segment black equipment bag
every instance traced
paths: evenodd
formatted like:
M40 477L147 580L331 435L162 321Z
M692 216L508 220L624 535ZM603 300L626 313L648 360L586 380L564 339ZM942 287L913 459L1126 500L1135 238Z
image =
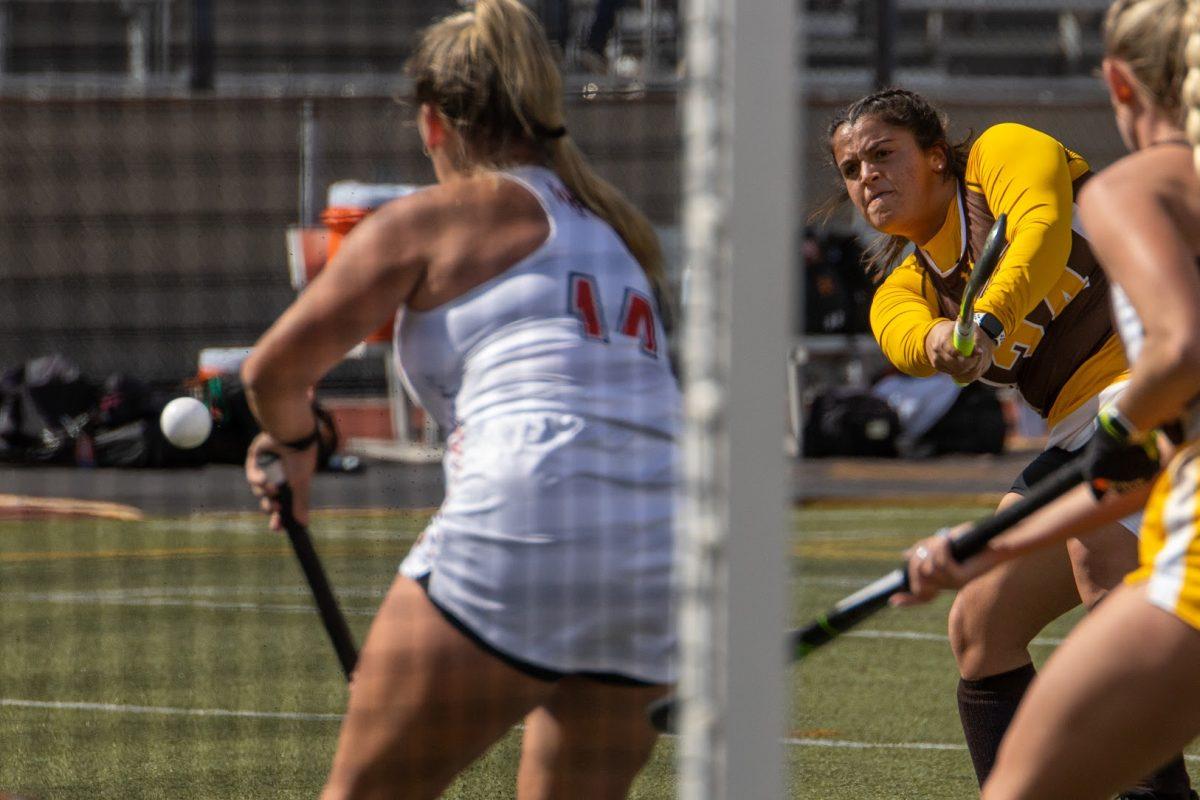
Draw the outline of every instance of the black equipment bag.
M897 453L897 439L901 430L899 418L887 402L866 392L848 389L832 389L820 393L813 401L803 435L803 455L807 457L856 456L896 457Z

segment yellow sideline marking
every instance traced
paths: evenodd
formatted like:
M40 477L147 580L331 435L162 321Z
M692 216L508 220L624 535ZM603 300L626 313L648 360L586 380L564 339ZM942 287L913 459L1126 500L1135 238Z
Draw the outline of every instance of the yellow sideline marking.
M897 538L893 540L882 540L879 547L854 546L835 541L800 542L792 548L792 555L806 559L828 560L849 559L882 560L899 560L903 558L903 550L919 537L914 536L909 538ZM896 546L888 547L883 545L882 541L897 541Z

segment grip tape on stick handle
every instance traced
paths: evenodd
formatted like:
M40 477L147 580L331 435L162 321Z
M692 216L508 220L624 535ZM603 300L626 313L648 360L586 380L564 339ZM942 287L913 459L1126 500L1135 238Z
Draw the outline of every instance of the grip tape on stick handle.
M862 589L850 595L806 625L787 633L788 650L792 660L801 660L814 650L836 638L886 606L891 595L908 590L907 562ZM1084 480L1083 466L1077 461L1066 465L1035 486L1027 496L975 524L951 541L950 552L957 561L962 561L980 552L990 540L1011 528L1067 492ZM648 709L649 721L660 731L673 732L677 726L678 702L676 696L668 696L651 704Z
M303 571L318 609L322 622L334 648L345 677L349 680L356 665L358 654L350 629L333 593L308 531L294 516L292 493L286 481L279 457L274 453L263 451L256 456L256 463L266 474L269 482L275 486L281 522Z

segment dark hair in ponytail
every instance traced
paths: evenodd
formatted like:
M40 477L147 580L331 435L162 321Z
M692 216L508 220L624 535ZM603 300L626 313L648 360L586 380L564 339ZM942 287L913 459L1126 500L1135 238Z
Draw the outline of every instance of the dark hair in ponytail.
M890 88L865 96L838 112L829 123L827 130L827 142L832 146L833 137L842 126L851 125L863 118L874 118L889 125L909 131L923 151L939 147L945 151L947 162L946 179L963 179L970 147L970 135L954 145L948 140L946 117L920 95L907 90ZM869 245L864 253L864 264L868 275L877 280L886 273L909 243L903 236L886 236ZM844 195L835 201L839 203L846 199Z

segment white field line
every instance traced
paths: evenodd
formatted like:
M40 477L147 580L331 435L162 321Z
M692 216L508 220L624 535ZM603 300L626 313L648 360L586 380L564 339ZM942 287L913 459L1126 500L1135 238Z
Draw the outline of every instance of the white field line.
M28 700L9 698L0 698L0 707L6 707L63 711L89 711L103 713L130 714L147 714L171 716L220 717L271 719L305 721L340 721L343 715L328 713L286 712L270 712L246 710L200 709L79 702L61 702Z
M786 737L782 739L785 744L802 747L818 747L840 749L885 749L939 751L966 751L966 744L917 742L862 742L842 740L822 739L802 737Z
M246 611L276 613L313 614L313 604L270 604L250 602L222 602L194 599L154 598L124 598L119 596L97 597L88 598L82 595L67 593L51 593L42 595L29 594L16 597L0 593L0 605L10 602L44 603L74 605L97 605L139 607L177 607L229 611ZM374 616L377 608L359 609L343 607L343 613L349 616Z
M268 530L265 519L251 518L244 519L234 518L184 517L146 520L138 523L140 531L167 532L180 535L197 534L231 534L240 536L283 537L282 533L274 533ZM416 533L409 533L398 528L364 526L347 529L331 524L325 527L319 519L312 524L314 540L318 542L327 540L356 541L406 541L414 537Z
M221 718L239 718L285 720L311 722L339 722L342 718L342 714L302 712L277 712L224 709L201 709L80 702L41 701L10 698L0 698L0 707L57 711L78 711L115 714L179 716ZM780 740L788 746L840 749L866 750L875 749L921 751L966 751L965 745L957 743L919 742L868 742L800 737L785 737ZM1200 755L1185 755L1185 759L1193 762L1200 761Z
M73 592L69 591L45 592L0 592L0 602L7 600L18 602L74 602L87 603L108 600L125 600L138 598L189 597L203 596L212 597L224 597L240 595L277 595L307 597L310 592L301 585L293 586L273 586L232 585L228 586L172 586L124 587ZM867 577L852 575L831 575L809 576L802 575L792 578L798 583L839 588L859 589L870 581ZM382 584L374 587L336 587L336 594L340 597L350 597L380 600L385 596L388 587Z
M311 614L313 610L311 603L286 604L245 601L220 601L196 599L195 595L218 596L251 593L307 597L308 591L301 587L148 587L85 592L64 592L32 593L0 592L0 607L6 603L45 603L63 605L108 605L142 607L183 607L203 609L279 613ZM943 634L913 631L856 630L845 633L844 637L867 639L948 642L948 637ZM337 589L338 596L371 599L382 599L384 589ZM861 579L828 576L811 581L837 585L861 583ZM1062 638L1040 637L1032 640L1031 645L1055 647L1062 643ZM378 608L360 609L346 607L342 610L349 616L373 616Z
M905 631L893 631L861 630L845 633L842 637L870 639L887 639L917 641L948 642L948 635L923 632ZM1052 637L1038 637L1030 641L1030 645L1056 647L1062 644L1065 639Z

